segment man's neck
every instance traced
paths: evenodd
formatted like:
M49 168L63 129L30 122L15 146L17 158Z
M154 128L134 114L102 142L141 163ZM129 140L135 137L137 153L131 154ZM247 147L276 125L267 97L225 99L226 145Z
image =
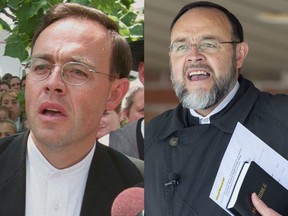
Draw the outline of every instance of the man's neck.
M58 169L64 169L72 166L78 163L86 157L94 146L95 144L95 139L90 141L91 142L83 142L76 144L71 143L68 145L47 145L39 143L35 138L31 131L31 137L35 146L41 153L51 165Z

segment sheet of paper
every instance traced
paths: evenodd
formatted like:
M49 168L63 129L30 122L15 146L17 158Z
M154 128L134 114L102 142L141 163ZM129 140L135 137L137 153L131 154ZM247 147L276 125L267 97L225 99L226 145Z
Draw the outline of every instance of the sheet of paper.
M246 128L240 123L238 123L232 136L229 144L224 155L222 160L210 194L210 198L214 201L231 215L233 215L226 208L228 202L234 186L242 166L245 161L254 161L281 184L288 189L288 161L280 155L256 136Z

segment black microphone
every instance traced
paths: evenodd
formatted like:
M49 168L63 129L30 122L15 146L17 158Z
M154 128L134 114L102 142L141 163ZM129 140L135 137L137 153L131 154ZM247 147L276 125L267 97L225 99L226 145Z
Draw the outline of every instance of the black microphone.
M172 185L172 186L176 186L180 184L180 178L179 174L175 173L170 173L169 176L169 182L165 183L165 187Z
M175 190L176 194L179 199L186 207L187 208L194 214L192 215L199 216L195 210L187 203L181 198L178 192L178 188L176 186L180 184L180 175L176 173L170 173L168 177L169 180L166 184L165 182L165 187L167 187L171 185L173 186L173 190Z

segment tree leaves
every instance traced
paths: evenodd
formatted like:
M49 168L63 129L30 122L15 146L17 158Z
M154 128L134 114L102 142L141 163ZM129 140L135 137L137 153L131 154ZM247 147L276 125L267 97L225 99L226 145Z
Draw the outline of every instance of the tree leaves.
M6 21L4 21L1 17L0 20L0 24L2 28L3 29L9 31L11 31L11 29L9 25L9 23L8 25Z
M6 39L6 43L4 55L7 56L18 58L20 61L21 62L27 59L28 57L28 52L26 51L26 47L20 36L16 34L12 34Z
M6 43L4 55L17 58L22 62L26 60L29 56L27 50L30 48L33 35L42 17L47 11L50 8L55 4L63 2L63 0L21 0L23 1L15 0L1 0L0 5L0 13L8 15L12 22L14 27L9 26L7 22L0 18L0 26L1 28L10 32L10 36L6 39ZM125 37L129 41L134 41L143 37L143 20L137 18L138 16L137 12L132 9L131 6L134 2L134 0L68 0L65 2L73 2L94 7L101 10L118 23L120 30L120 34Z

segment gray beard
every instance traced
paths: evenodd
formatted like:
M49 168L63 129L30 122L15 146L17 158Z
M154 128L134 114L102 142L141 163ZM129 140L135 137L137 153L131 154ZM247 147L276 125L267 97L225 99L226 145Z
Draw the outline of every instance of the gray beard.
M216 78L217 77L212 77L214 81L214 85L210 91L206 91L205 89L201 89L193 90L193 92L189 92L185 85L184 77L182 82L180 81L176 81L173 76L173 72L171 73L171 77L173 88L183 107L196 110L203 110L207 109L216 105L232 90L235 85L237 81L236 76L236 64L234 58L233 58L231 66L229 76Z

